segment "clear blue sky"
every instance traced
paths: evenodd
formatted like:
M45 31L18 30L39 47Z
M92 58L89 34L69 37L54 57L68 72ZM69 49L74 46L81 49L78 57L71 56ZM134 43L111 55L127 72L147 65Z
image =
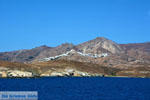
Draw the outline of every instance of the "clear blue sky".
M78 44L85 41L90 40L99 36L106 37L118 43L126 43L145 42L150 41L150 0L0 0L0 51L8 51L22 49L28 49L42 45L46 45L54 47L63 43L67 42L75 44Z

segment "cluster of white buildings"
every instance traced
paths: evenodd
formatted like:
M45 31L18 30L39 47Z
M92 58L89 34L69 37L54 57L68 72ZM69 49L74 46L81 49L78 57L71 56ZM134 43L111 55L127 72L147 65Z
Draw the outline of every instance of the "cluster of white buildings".
M109 55L107 53L97 54L93 54L89 53L85 54L87 53L77 52L79 54L83 56L86 56L94 58L105 57Z
M72 49L72 50L69 51L63 54L51 57L40 59L40 61L45 61L54 60L60 58L60 57L69 56L69 54L73 54L76 53L82 56L85 56L95 58L104 57L108 56L108 53L97 54L87 53L88 54L80 52L76 52L76 51Z

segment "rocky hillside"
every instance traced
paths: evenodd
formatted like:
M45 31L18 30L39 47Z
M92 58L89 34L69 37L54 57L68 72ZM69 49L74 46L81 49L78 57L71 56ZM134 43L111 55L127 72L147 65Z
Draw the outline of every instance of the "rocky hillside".
M150 66L146 66L141 64L140 66L134 65L128 66L130 65L119 65L125 67L123 68L117 67L117 66L114 68L108 67L104 65L95 64L91 63L83 62L72 61L64 60L52 60L54 61L40 62L33 62L32 64L28 64L16 63L4 61L0 61L0 77L33 77L52 76L114 76L119 76L126 77L124 76L133 77L150 77ZM135 67L130 67L133 66Z
M77 50L78 50L84 53L93 53L98 54L106 52L106 53L110 53L114 54L121 53L123 52L123 48L121 48L121 46L114 42L103 37L97 37L96 39L88 41L84 43L80 44L76 46Z
M6 61L17 62L28 62L33 60L42 52L46 50L50 50L52 48L50 47L45 46L42 46L28 50L21 50L10 52L4 52L0 53L0 60Z
M147 62L149 62L150 60L150 42L146 42L148 43L143 43L129 44L123 44L119 45L123 48L124 48L125 52L125 54L134 59L135 61L136 59L141 60Z
M0 53L0 60L15 62L32 62L32 61L44 58L55 56L65 53L73 49L74 50L78 52L80 52L84 54L90 54L88 53L95 54L100 54L104 53L113 54L119 54L123 52L124 52L123 48L118 44L112 41L102 37L99 37L93 40L88 41L84 43L78 44L80 45L75 45L67 43L61 45L56 47L52 47L42 46L28 50L21 50L17 51L9 52Z
M150 77L150 43L146 43L124 44L118 44L112 41L102 37L98 37L98 38L76 45L66 43L56 47L41 46L28 50L21 50L10 52L4 52L0 53L0 75L4 73L5 73L4 76L9 75L9 76L13 75L26 76L30 76L30 77L35 75L46 76L71 76L69 75L78 76L103 76L101 75L110 76L131 76L138 77L136 76L145 77Z
M74 61L60 60L54 60L56 61L40 62L35 62L31 64L16 63L4 61L0 61L0 75L2 75L2 73L5 73L5 78L6 76L11 77L26 77L43 76L97 76L108 75L112 75L112 71L114 73L116 73L118 70L114 68L108 68L103 66L91 64L92 63L83 63ZM26 73L30 73L32 74L27 74L26 76ZM13 76L10 76L10 72L11 74ZM22 76L23 75L25 76Z
M137 62L141 62L150 63L150 43L144 43L126 44L118 44L110 40L103 37L96 37L98 38L79 44L80 45L75 45L67 43L63 44L59 46L55 47L42 46L38 47L28 50L21 50L10 52L4 52L0 53L0 60L6 61L17 62L26 62L30 63L34 61L38 61L42 59L49 58L56 58L70 60L78 61L83 62L91 62L95 63L100 64L104 62L106 63L107 61L107 65L114 65L124 63L132 62L136 61ZM72 50L76 52L77 53L73 53L65 54L71 51Z
M35 57L36 60L40 59L54 56L62 54L67 52L68 51L69 51L74 48L74 45L72 44L66 43L64 44L63 44L59 46L48 49L46 49L41 52L40 53L40 54Z

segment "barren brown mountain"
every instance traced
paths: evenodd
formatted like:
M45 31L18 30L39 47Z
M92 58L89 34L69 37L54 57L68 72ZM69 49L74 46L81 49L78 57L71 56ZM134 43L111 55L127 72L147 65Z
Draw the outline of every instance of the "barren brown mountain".
M90 73L94 73L108 75L129 76L133 76L150 77L150 43L145 43L123 44L118 44L114 42L103 37L98 37L98 38L76 45L66 43L59 46L55 47L42 46L28 50L21 50L10 52L4 52L0 53L0 67L4 67L12 69L31 71L35 70L36 73L41 74L47 72L49 69L50 71L55 70L64 71L64 69L69 68L71 68L80 71ZM41 62L40 59L49 59L52 58L58 58L55 60L56 59L44 61Z

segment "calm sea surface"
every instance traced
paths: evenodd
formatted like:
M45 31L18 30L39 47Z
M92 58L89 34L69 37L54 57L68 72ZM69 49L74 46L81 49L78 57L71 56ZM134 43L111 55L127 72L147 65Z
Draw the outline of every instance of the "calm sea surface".
M150 100L150 79L146 78L106 78L108 77L102 78L96 77L90 78L86 77L82 78L77 77L72 78L52 77L51 78L47 78L27 79L0 79L0 91L38 91L38 95L39 99L37 100Z

